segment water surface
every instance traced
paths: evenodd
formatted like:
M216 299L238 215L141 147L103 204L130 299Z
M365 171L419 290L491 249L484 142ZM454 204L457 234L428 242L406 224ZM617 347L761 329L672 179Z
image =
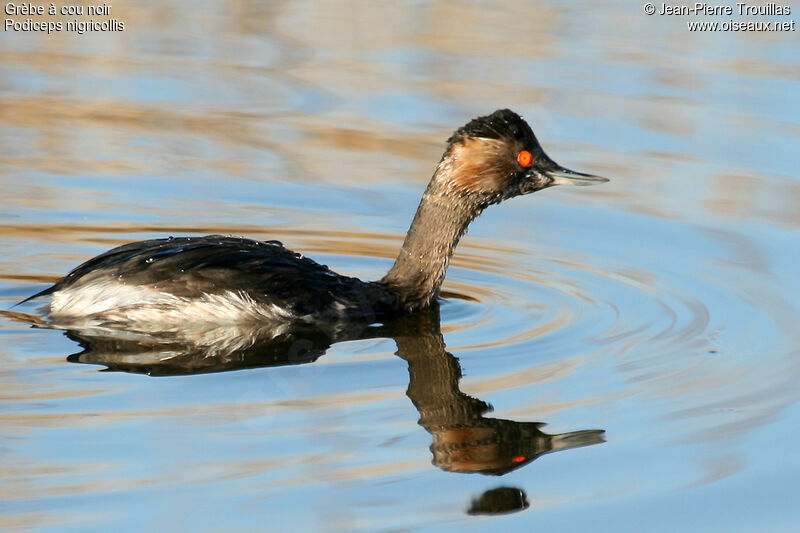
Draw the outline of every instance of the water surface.
M264 354L200 374L149 377L163 367L164 347L128 353L85 349L59 331L31 327L6 313L0 319L0 528L12 530L413 531L797 531L800 459L794 440L800 420L800 281L797 268L800 201L797 149L800 132L800 67L796 33L688 33L684 17L646 17L640 5L608 4L414 2L408 5L205 1L114 4L125 32L50 35L0 32L0 307L8 309L87 258L126 241L170 235L219 233L280 240L341 272L376 279L389 268L449 133L474 116L509 106L527 117L548 153L565 166L613 178L600 188L551 189L492 208L473 224L454 257L440 311L426 322L332 344L290 344L284 366L269 366ZM541 458L531 446L537 430L549 435L589 431ZM508 434L526 432L527 450ZM34 301L12 311L36 314Z

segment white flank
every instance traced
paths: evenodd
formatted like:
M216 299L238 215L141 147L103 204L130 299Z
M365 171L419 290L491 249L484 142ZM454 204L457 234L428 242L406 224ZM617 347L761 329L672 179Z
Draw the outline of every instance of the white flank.
M87 319L113 322L158 324L162 327L184 324L188 321L198 323L232 324L245 322L286 321L295 318L290 312L274 304L263 304L255 301L243 291L227 291L217 294L204 294L195 298L185 298L148 287L126 285L118 282L103 282L83 285L79 287L55 292L50 305L50 314L53 319Z

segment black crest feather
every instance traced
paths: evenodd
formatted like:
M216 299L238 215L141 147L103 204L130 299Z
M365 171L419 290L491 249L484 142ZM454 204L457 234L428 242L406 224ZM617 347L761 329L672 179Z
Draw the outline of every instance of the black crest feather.
M500 109L488 115L475 118L459 129L448 139L448 144L451 146L468 138L509 139L516 139L525 146L537 145L538 143L530 127L520 115L508 109Z

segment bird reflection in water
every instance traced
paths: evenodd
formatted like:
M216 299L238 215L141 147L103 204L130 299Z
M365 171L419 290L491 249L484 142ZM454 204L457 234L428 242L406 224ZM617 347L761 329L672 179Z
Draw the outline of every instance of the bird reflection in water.
M528 464L543 454L604 442L603 430L586 430L551 435L540 430L544 423L516 421L483 416L492 410L490 404L461 392L459 385L462 374L458 359L447 351L440 329L439 309L435 308L380 325L349 324L336 330L288 327L262 329L229 327L193 332L188 329L155 335L101 328L65 330L66 335L80 344L84 350L68 357L69 362L105 365L108 370L147 374L152 376L185 375L251 368L313 363L336 342L374 338L393 338L397 346L396 355L408 362L409 380L407 394L420 414L419 424L432 435L433 464L446 471L501 476ZM502 514L526 509L529 505L525 493L519 488L499 487L487 491L474 499L467 512L471 514Z
M603 430L585 430L553 435L545 433L539 429L545 424L537 422L521 422L483 416L492 410L490 404L461 392L459 385L462 374L458 359L446 350L443 337L440 333L438 315L425 318L417 317L410 329L399 329L393 336L398 347L397 355L408 362L410 379L407 394L420 414L419 422L433 437L431 448L434 465L446 471L485 474L501 476L527 464L547 453L604 442ZM484 493L473 501L468 514L502 514L526 509L529 505L525 493L520 489L509 487L498 487Z

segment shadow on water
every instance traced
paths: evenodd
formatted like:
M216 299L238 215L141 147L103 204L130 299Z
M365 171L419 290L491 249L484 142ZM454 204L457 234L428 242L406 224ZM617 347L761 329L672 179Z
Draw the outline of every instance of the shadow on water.
M313 363L335 343L375 338L393 338L397 347L396 355L408 362L409 380L407 394L420 414L418 422L434 438L431 447L434 465L445 471L502 476L526 465L545 454L604 442L604 430L584 430L559 434L548 434L541 431L542 422L523 422L483 416L492 410L491 405L460 390L461 368L458 358L447 351L440 328L440 316L438 308L378 325L347 324L333 333L309 327L256 328L220 327L190 339L177 332L154 335L101 327L65 330L65 335L80 344L83 350L66 358L69 362L104 365L106 370L160 376L190 375L253 368ZM503 514L527 509L529 505L525 492L518 488L502 486L486 491L473 499L467 511L470 515ZM32 322L39 327L46 325L36 316L5 312L7 317Z

